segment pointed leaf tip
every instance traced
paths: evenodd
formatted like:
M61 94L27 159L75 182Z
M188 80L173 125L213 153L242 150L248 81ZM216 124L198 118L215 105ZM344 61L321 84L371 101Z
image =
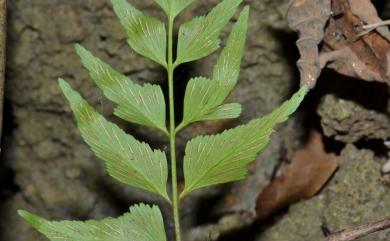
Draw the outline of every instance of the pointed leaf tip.
M67 83L64 79L60 78L59 77L58 82L60 87L62 88L66 88Z
M25 219L27 219L27 217L29 213L27 211L23 210L17 210L18 215Z
M74 45L75 50L76 52L79 56L85 54L86 51L84 47L81 45L77 43L77 44Z
M34 228L39 229L42 224L42 219L39 217L27 211L23 210L18 210L18 215L31 224Z
M224 0L211 10L209 14L206 16L197 17L192 20L181 25L179 32L178 41L177 58L174 65L176 65L200 59L209 55L218 49L220 45L220 41L219 36L222 30L233 16L242 0Z
M137 9L126 0L112 0L113 7L115 12L126 31L128 39L128 43L135 52L148 58L165 67L167 66L166 60L167 44L165 24L159 20L153 17L147 16Z
M77 50L82 46L78 43L74 44L75 51L76 50Z
M74 91L68 82L61 78L58 79L59 85L63 93L67 100L68 99L69 101L70 96L72 91Z
M248 18L249 16L250 8L251 7L247 5L245 6L244 7L241 13L243 17L244 18Z

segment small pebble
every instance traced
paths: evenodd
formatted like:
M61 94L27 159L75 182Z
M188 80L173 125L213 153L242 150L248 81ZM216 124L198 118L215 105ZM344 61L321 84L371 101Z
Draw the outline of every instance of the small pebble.
M382 172L386 174L390 173L390 160L388 160L383 166L382 168Z

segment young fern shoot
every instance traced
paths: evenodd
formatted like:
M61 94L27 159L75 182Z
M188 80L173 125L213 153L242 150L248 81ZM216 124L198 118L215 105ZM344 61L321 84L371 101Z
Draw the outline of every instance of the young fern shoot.
M104 163L110 176L131 187L141 189L158 195L171 205L174 219L176 241L182 241L180 226L179 201L195 190L213 185L235 181L245 178L248 165L268 143L275 125L284 121L296 110L308 90L308 86L302 86L294 96L268 115L216 135L200 136L195 138L187 143L183 162L185 186L180 194L177 186L176 161L176 134L192 122L237 118L241 114L241 105L237 103L223 103L238 81L248 27L249 7L243 8L214 67L212 78L198 77L190 79L185 92L183 120L179 125L175 125L174 88L173 72L178 65L203 58L220 48L220 33L235 14L242 0L224 0L215 7L205 16L198 17L180 26L178 37L177 58L173 60L173 25L176 16L195 0L154 0L167 15L167 24L156 18L145 15L125 0L111 0L116 14L127 33L128 43L135 52L163 66L167 70L169 94L169 129L166 125L166 112L164 95L160 86L148 84L141 85L137 84L95 56L80 45L76 45L76 51L91 77L107 98L117 104L113 114L130 122L156 129L166 134L170 141L171 181L171 193L167 192L168 178L168 167L166 154L159 150L154 150L147 144L139 141L125 132L115 124L108 121L91 106L65 81L60 79L59 84L74 113L82 137L92 150ZM18 212L39 231L52 241L166 241L163 219L159 207L140 204L130 207L130 212L118 218L108 218L98 221L48 221L26 211Z

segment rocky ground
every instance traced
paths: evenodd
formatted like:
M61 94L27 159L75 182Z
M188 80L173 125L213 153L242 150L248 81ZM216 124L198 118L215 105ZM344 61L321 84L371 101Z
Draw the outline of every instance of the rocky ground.
M166 86L164 71L156 65L131 51L125 41L125 35L112 11L109 0L17 0L9 2L9 16L5 119L3 156L0 165L0 241L36 241L45 240L15 214L21 207L52 219L86 219L120 215L134 202L162 202L153 196L126 187L107 177L103 166L91 153L81 139L69 108L57 85L57 77L64 77L104 115L112 117L112 106L94 86L74 52L73 44L81 43L100 57L136 81L157 83ZM389 120L390 106L388 85L342 77L330 71L325 71L297 114L285 124L278 127L269 146L250 167L250 176L242 182L209 189L197 193L183 203L181 214L187 240L206 240L211 230L218 240L248 240L268 241L321 240L329 233L350 225L366 223L390 216L390 189L389 178L381 174L381 167L389 157L383 141L390 138ZM267 113L287 98L297 89L299 77L295 65L298 54L295 46L296 34L289 30L285 18L288 0L246 0L252 8L248 41L238 86L230 98L243 104L244 112L239 120L192 125L179 136L179 155L183 155L186 140L201 133L216 131ZM291 157L307 133L313 127L323 133L327 150L338 155L338 170L317 196L293 205L264 223L255 222L253 218L257 196L268 183L282 162ZM177 104L182 102L186 82L190 76L209 75L217 54L206 59L180 67L175 73ZM163 136L112 118L131 133L156 147L169 150ZM179 22L204 13L218 0L198 1L180 15ZM152 15L163 16L151 1L131 0L135 5ZM385 231L360 240L390 240L390 231ZM384 15L390 18L390 7L381 6ZM163 211L169 216L168 208L162 204ZM173 225L166 219L168 230Z

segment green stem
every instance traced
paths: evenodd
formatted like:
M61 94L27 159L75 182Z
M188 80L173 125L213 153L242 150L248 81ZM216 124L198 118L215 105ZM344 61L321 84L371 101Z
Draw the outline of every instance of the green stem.
M179 210L179 199L177 187L177 182L176 159L176 136L175 123L174 100L173 73L175 68L173 61L173 28L174 18L169 16L168 33L168 64L167 69L168 75L169 95L170 129L170 139L171 161L171 165L172 187L172 205L174 221L175 227L176 241L181 241L180 223Z

